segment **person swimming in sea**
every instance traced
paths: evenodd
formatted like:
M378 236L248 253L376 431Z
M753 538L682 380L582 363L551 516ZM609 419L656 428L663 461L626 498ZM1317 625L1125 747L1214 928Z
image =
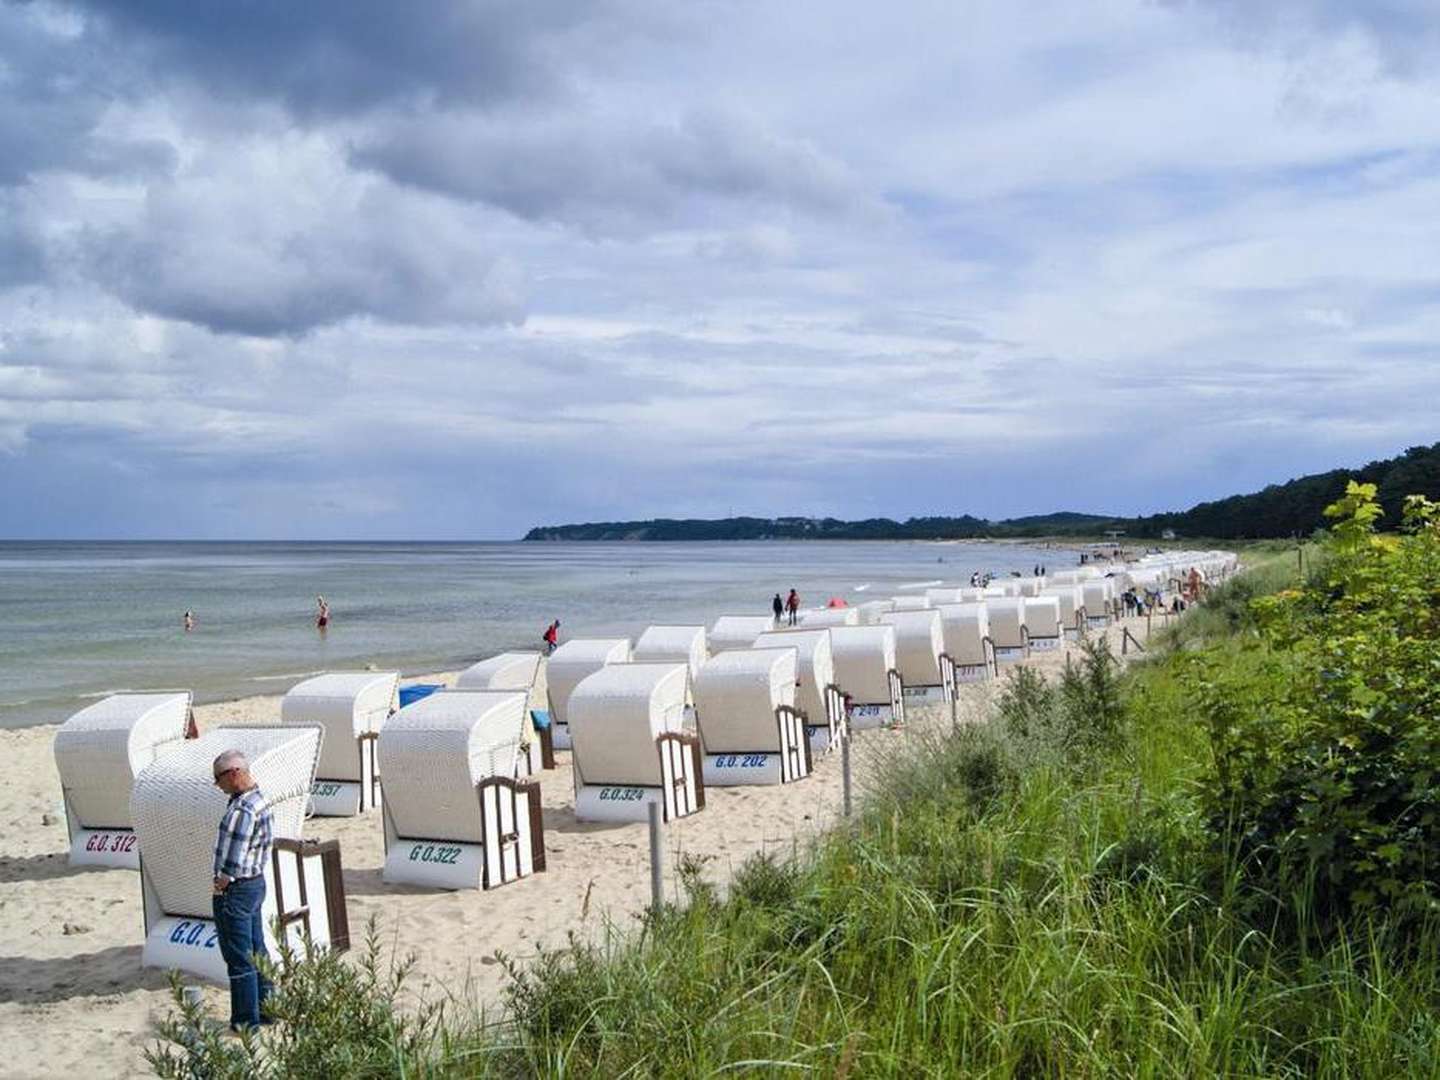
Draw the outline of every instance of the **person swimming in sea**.
M330 619L330 610L328 604L323 595L317 595L317 610L316 625L319 630L324 631L328 626Z

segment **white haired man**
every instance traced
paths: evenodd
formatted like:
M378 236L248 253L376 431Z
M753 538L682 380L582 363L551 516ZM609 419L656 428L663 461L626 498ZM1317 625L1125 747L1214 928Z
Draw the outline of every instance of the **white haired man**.
M265 1022L261 1010L272 986L256 965L257 958L267 957L261 911L266 893L264 869L272 849L272 818L269 805L250 773L248 760L239 750L228 750L219 755L212 764L216 786L231 797L220 822L215 853L212 906L221 952L228 969L231 999L231 1029L237 1032L252 1029Z

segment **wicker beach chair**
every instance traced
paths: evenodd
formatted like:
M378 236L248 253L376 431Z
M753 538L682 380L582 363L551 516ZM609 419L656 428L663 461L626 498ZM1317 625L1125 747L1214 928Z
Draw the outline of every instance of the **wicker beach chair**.
M986 604L991 636L996 662L1001 664L1018 662L1029 657L1028 632L1025 621L1025 598L1018 596L990 599Z
M695 686L696 714L704 757L702 768L706 785L778 784L801 779L812 772L812 760L803 715L795 706L799 660L796 646L783 645L744 650L730 650L711 659L702 669Z
M829 627L811 628L803 626L792 629L784 628L765 632L755 638L754 647L760 650L777 646L796 648L799 662L795 703L804 718L812 755L826 753L834 749L846 732L846 716L843 693L835 678Z
M534 776L543 770L555 768L553 733L547 706L536 694L542 656L537 652L505 652L477 662L460 673L454 685L455 689L499 690L523 691L527 696L527 707L531 722L523 727L521 752L517 758L517 776Z
M58 729L52 746L62 787L70 845L70 865L91 865L139 869L140 852L131 817L130 801L135 776L148 765L184 742L191 715L191 694L187 691L113 694L77 712Z
M647 820L649 803L658 803L666 820L692 814L705 806L699 739L682 731L689 673L684 663L615 663L596 670L577 685L569 699L577 820L614 822Z
M906 701L921 702L946 701L953 691L951 659L944 649L941 612L933 609L893 612L883 618L882 624L894 627L896 646L896 668L903 682Z
M318 724L325 730L310 809L319 816L351 816L373 809L381 799L380 769L376 750L377 737L398 701L399 672L330 672L297 683L281 700L281 724L286 726Z
M265 869L267 893L262 913L271 945L276 919L291 942L298 947L307 939L316 947L348 948L349 936L338 842L305 842L302 830L324 735L320 725L217 728L158 758L135 777L130 810L142 853L141 880L146 935L141 965L180 969L224 984L228 979L212 921L211 884L217 830L228 800L214 783L213 761L223 751L238 750L248 757L251 773L270 806L274 852Z
M749 648L758 634L775 627L776 623L772 615L722 615L716 619L709 632L709 648L712 656L727 650Z
M904 722L903 682L896 666L895 630L891 625L830 627L832 655L836 682L847 697L847 722L850 730L855 730L898 725Z
M571 745L568 708L569 699L574 690L583 679L608 664L628 662L632 657L629 639L593 639L577 638L564 643L548 658L546 672L549 713L555 749L569 749Z
M384 881L456 889L492 888L545 869L539 783L514 778L524 727L529 723L525 691L453 689L435 693L408 705L389 719L380 740L386 766Z
M956 681L960 683L982 681L996 674L993 644L990 633L987 607L985 603L961 603L953 605L943 605L940 609L944 650L953 663Z

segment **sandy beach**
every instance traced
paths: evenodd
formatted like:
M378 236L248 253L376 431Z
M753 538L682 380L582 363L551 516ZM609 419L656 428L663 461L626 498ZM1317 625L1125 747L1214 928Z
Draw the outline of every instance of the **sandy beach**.
M0 798L0 1023L7 1047L0 1074L7 1077L148 1076L142 1050L153 1042L152 1023L170 1008L167 975L139 967L143 927L138 873L124 870L71 869L67 864L66 827L51 745L55 726L0 731L6 781ZM341 841L352 935L358 942L369 917L377 916L388 947L418 954L415 986L428 994L466 994L495 1009L504 976L495 950L524 961L540 948L561 948L571 931L597 938L609 924L624 928L650 901L647 826L581 824L573 817L570 754L561 752L555 769L542 775L547 871L490 892L443 892L382 884L382 833L379 814L343 819L311 819L305 835ZM840 816L842 796L840 758L834 754L819 760L814 776L785 787L709 788L704 811L667 827L667 877L672 891L678 854L708 857L707 876L718 884L755 851L790 851ZM950 717L939 705L911 711L905 730L861 732L854 742L858 784L878 751ZM281 697L265 696L196 707L201 730L229 723L274 722ZM961 715L982 714L998 684L962 686ZM225 1016L224 991L215 986L206 990L212 1015ZM1028 664L1044 669L1062 667L1064 653L1039 654ZM1121 631L1117 625L1108 634L1118 657ZM1126 623L1143 639L1144 621L1130 618ZM452 672L409 681L446 682Z

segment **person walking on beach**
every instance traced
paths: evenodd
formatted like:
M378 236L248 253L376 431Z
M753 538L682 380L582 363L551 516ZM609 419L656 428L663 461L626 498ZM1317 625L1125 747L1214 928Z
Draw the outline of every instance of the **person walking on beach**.
M330 610L328 604L323 595L317 595L317 613L316 624L317 628L323 632L328 626L330 619Z
M194 619L192 611L186 610L183 617L183 628L187 633L193 630L194 626Z
M789 592L785 605L788 612L789 617L788 621L790 626L795 626L797 622L800 599L796 590L793 587Z
M772 608L775 626L781 625L785 605L778 591L774 596L772 602Z
M542 638L546 646L547 655L554 652L558 643L558 633L561 621L555 618L543 633Z
M266 1022L261 1012L273 986L257 967L256 958L268 959L261 911L266 894L264 869L272 850L272 818L269 803L252 777L246 757L238 750L227 750L213 759L214 783L230 798L219 824L213 867L212 908L219 946L229 977L231 1004L230 1027L235 1032L251 1030Z

